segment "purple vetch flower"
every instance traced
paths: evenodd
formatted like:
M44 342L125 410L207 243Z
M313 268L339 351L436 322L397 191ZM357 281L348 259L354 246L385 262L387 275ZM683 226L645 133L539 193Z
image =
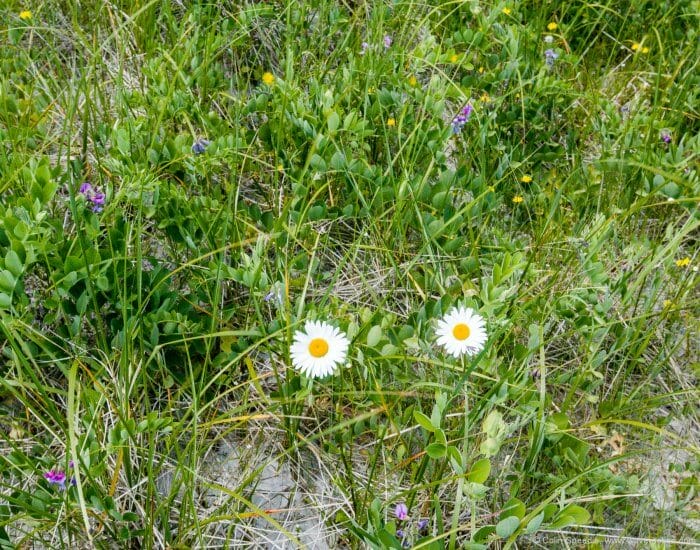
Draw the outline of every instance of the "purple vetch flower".
M198 138L193 144L191 148L194 155L198 155L203 154L208 146L212 143L208 140L203 138Z
M401 540L405 538L405 534L403 530L402 529L398 529L396 532L396 536Z
M660 138L663 142L667 144L671 142L672 140L671 134L669 130L665 129L660 132Z
M102 211L105 204L106 197L104 193L97 191L90 183L86 182L81 185L79 189L79 193L83 195L92 204L92 208L93 212L98 212Z
M419 533L420 534L424 534L427 530L429 524L429 520L424 518L425 519L420 519L417 524L417 529Z
M364 55L367 51L369 47L369 46L368 42L364 41L361 44L360 55Z
M452 129L454 134L458 134L461 130L464 125L468 122L473 111L473 107L469 102L454 118L452 122Z
M383 39L383 43L386 50L387 49L392 45L393 41L391 36L389 35L385 35Z
M405 503L400 503L396 505L395 511L395 515L398 520L401 521L408 519L408 509Z
M548 49L544 51L546 65L550 68L554 66L554 61L560 56L552 49Z
M66 473L59 470L51 470L43 474L44 478L51 484L57 485L60 489L64 490L66 487Z

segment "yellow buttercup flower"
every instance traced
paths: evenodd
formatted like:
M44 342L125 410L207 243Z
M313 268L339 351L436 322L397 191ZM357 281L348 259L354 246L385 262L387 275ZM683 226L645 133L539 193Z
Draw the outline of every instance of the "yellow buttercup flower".
M270 72L265 72L262 77L262 81L267 85L270 86L274 83L275 79L274 75Z
M640 46L640 44L635 42L631 45L631 49L632 51L636 51L639 50Z
M532 182L532 177L529 175L523 175L520 181L524 183L528 183Z
M484 70L484 67L482 66L483 67L479 67L478 72L481 74L483 74Z
M490 101L490 97L488 93L486 92L484 92L479 98L481 102L486 102Z
M413 87L415 87L417 84L417 78L413 75L411 75L408 80L409 85Z
M641 51L641 53L645 54L649 53L650 50L649 47L643 47Z
M553 31L557 29L558 28L558 24L555 22L551 22L547 25L547 29L550 31Z
M524 202L524 198L522 196L518 195L517 194L514 198L513 196L512 202L515 204L519 204L523 202Z
M502 13L505 15L510 15L512 11L511 8L506 7L502 9Z
M23 20L28 20L32 18L32 12L29 10L24 10L19 13L19 18Z
M451 63L455 63L457 62L459 58L457 54L453 54L452 56L451 54L450 61Z
M394 127L396 125L396 121L394 117L388 119L386 124L390 127Z
M691 261L689 257L686 257L681 259L677 259L675 263L677 267L686 267L690 265Z

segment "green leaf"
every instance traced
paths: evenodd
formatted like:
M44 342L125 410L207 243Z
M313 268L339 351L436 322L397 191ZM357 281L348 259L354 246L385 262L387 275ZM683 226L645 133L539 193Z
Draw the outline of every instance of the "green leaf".
M369 331L367 335L367 345L370 347L374 347L381 341L383 334L381 326L375 324Z
M14 289L16 284L16 280L10 271L6 270L0 270L0 288L8 293L12 293Z
M314 221L320 220L324 218L325 214L325 207L321 205L315 205L309 209L308 216L309 220Z
M326 172L327 168L325 161L322 157L315 153L312 155L309 165L315 170L319 172Z
M329 116L327 122L329 133L335 132L338 128L340 124L340 117L334 110Z
M18 254L13 250L9 250L5 257L5 266L14 276L19 277L23 270L23 265Z
M473 539L476 543L483 542L487 541L488 537L496 531L495 526L491 525L487 525L480 528L473 534Z
M49 166L45 164L41 164L43 165L38 166L35 173L35 178L37 182L42 187L48 184L51 179L51 175Z
M426 452L430 458L437 459L443 458L446 454L447 450L447 446L441 443L430 443L426 448Z
M11 296L5 293L0 293L0 307L5 308L11 307L10 306L12 302Z
M110 280L104 275L99 275L96 279L96 284L97 288L103 291L108 291L110 288Z
M480 448L480 452L488 457L496 455L500 449L500 443L498 440L491 437L489 437L481 443Z
M492 410L483 421L483 430L489 437L497 439L506 432L506 425L500 412Z
M393 535L384 529L378 532L378 536L383 545L384 548L391 548L401 550L402 548L401 542Z
M491 466L488 458L484 458L477 461L472 467L470 471L467 476L468 481L475 483L482 484L486 481L490 473Z
M502 538L506 538L512 535L518 528L520 524L520 520L515 516L510 516L498 522L496 526L496 534Z
M78 312L82 315L86 312L89 299L89 296L87 292L83 292L76 302L76 308Z
M543 511L529 521L524 531L526 534L530 534L534 533L538 530L544 519L544 511Z
M420 424L423 428L432 433L436 429L433 425L429 418L424 414L414 409L413 414L414 418L418 424Z
M330 166L335 170L342 171L347 165L347 161L345 155L340 151L336 151L332 156L330 162Z
M526 512L526 507L524 503L517 498L513 497L506 502L500 515L500 519L502 519L511 516L515 516L522 520Z
M579 506L572 504L563 509L555 518L551 525L554 528L560 528L572 525L586 525L590 519L590 513L585 509Z

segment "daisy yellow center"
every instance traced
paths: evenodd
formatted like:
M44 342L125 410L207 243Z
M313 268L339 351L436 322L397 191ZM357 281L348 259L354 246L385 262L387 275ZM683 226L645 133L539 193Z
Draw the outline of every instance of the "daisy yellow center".
M457 323L454 327L452 331L453 335L456 339L461 341L467 339L471 333L470 328L466 324L462 323Z
M309 344L308 349L309 352L313 357L318 358L324 357L328 353L329 347L328 342L322 338L313 338Z

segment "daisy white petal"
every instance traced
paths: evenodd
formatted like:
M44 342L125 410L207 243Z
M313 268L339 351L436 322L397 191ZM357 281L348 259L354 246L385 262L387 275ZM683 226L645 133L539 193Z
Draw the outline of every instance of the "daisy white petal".
M437 324L436 336L438 344L445 348L446 352L456 358L465 355L475 355L483 349L487 339L484 319L472 309L461 306L449 311Z
M294 335L292 344L290 348L290 354L294 368L311 377L323 377L333 373L338 365L346 360L349 343L347 336L337 328L325 322L319 321L306 321L303 331L297 331Z

